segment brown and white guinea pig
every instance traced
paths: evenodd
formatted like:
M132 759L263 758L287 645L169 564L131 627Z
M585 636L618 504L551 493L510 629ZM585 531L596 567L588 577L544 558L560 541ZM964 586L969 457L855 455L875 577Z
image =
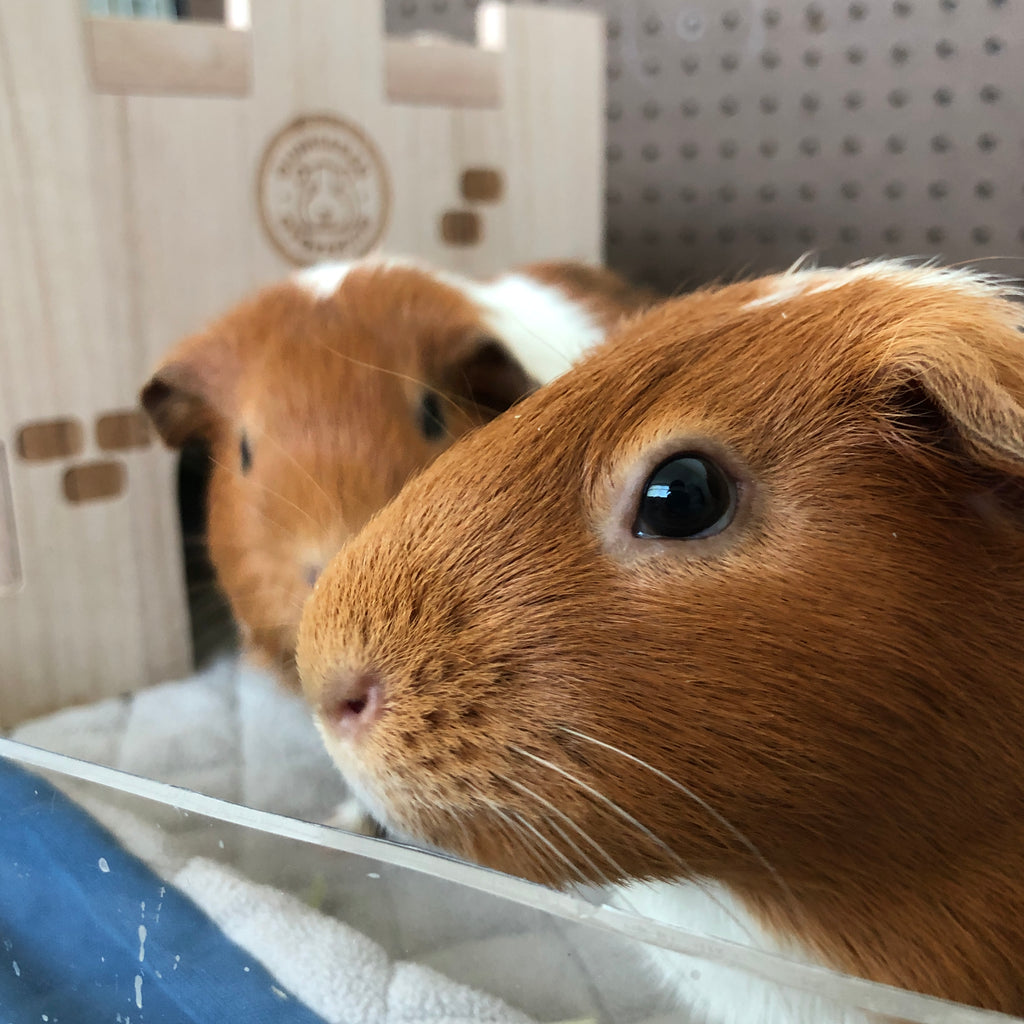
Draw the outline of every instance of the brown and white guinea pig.
M207 538L211 559L249 651L294 687L294 648L301 607L317 574L339 547L412 476L461 435L489 419L559 372L623 316L654 300L609 271L571 262L541 262L481 284L401 259L371 259L315 266L257 294L170 351L142 392L142 402L166 442L175 447L194 437L208 442L212 455Z
M299 670L329 751L371 812L393 832L547 884L615 882L645 913L894 985L1024 1015L1024 370L1021 309L995 283L967 272L880 262L847 269L798 271L675 299L634 320L570 371L444 454L365 527L324 571L305 610L298 649ZM861 1021L710 968L678 975L678 993L711 1021Z

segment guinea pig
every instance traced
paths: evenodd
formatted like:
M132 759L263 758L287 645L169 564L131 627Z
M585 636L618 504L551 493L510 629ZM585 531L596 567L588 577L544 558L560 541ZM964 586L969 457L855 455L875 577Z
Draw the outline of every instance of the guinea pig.
M247 652L297 689L293 651L301 606L323 565L345 541L411 477L462 434L488 420L561 371L623 316L653 300L608 270L569 262L538 263L481 283L401 259L369 258L354 262L318 265L259 292L169 351L141 393L142 402L166 443L177 448L189 439L202 439L212 452L206 540L220 587L226 593Z
M327 748L367 808L391 832L548 885L612 884L654 917L886 983L995 1010L1024 1015L1024 357L1021 308L999 283L966 271L881 261L843 269L807 269L691 294L635 318L564 375L443 454L337 555L316 584L299 629L299 670ZM861 1015L827 1010L753 980L725 983L722 971L677 972L668 954L662 961L680 998L710 1021L855 1021Z

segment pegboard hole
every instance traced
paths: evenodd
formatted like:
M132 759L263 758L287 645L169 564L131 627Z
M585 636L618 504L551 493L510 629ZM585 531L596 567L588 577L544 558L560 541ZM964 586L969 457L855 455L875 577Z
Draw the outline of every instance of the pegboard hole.
M820 149L820 143L818 139L814 137L804 137L799 144L799 149L802 154L809 157L816 156Z
M972 240L977 244L982 245L987 245L991 243L992 239L992 232L990 228L983 226L978 226L973 229L971 233Z
M952 140L947 136L939 134L932 137L930 144L932 151L936 153L945 153L950 151L953 147Z
M1004 48L1004 41L998 37L990 36L984 41L983 48L985 53L991 56L1001 53Z
M759 104L760 110L767 115L773 114L778 110L779 102L776 96L766 95L761 97Z
M5 445L0 441L0 591L10 590L19 586L22 581L21 560L16 527L12 492L11 490L9 465Z
M697 202L699 195L698 191L693 186L683 186L679 191L679 196L682 202L689 204Z
M803 53L803 63L810 68L816 68L820 66L822 59L822 55L820 51L813 49L809 49Z
M775 201L777 197L777 190L775 186L768 184L764 184L758 190L758 197L761 202L769 203Z
M800 199L806 202L813 202L817 196L817 189L812 183L802 183L798 189L798 195Z
M902 229L897 226L890 226L884 230L882 236L885 242L889 244L897 244L902 241L903 234Z
M827 17L825 11L821 5L816 2L807 6L804 13L804 25L807 30L814 33L821 33L825 32L828 26Z
M862 107L864 101L863 94L855 90L845 94L843 102L847 110L856 110Z
M734 96L724 96L719 103L719 109L722 114L727 117L734 116L739 110L739 100Z
M934 200L941 200L946 198L949 193L949 186L947 182L939 180L929 183L927 191L930 198Z
M907 90L901 88L891 89L887 96L887 101L890 106L896 109L904 108L909 101L910 97Z
M891 200L898 200L905 194L905 187L902 182L896 181L891 181L884 187L884 193L887 198Z
M723 244L731 244L736 241L737 233L734 227L726 225L718 229L717 234L718 240Z
M889 136L886 141L886 148L888 152L895 155L902 154L906 148L906 139L902 136L893 134Z
M993 197L996 191L994 183L988 180L983 180L976 183L974 193L981 199L989 199Z
M938 245L942 243L946 238L946 232L944 228L940 226L934 226L927 229L926 234L926 238L929 244Z
M801 243L806 245L813 244L817 237L817 229L809 225L805 225L798 228L797 233L797 238Z
M868 12L866 4L859 2L851 3L848 9L848 15L851 21L861 21L865 19Z
M736 200L738 193L735 186L727 183L719 187L718 192L719 199L724 203L730 203Z
M686 160L694 160L699 154L699 148L695 142L691 141L686 141L680 147L680 155Z
M898 44L890 48L890 58L897 66L905 64L909 61L911 53L908 47L902 44Z
M956 55L957 49L956 45L950 39L942 39L935 45L935 52L940 59L949 59Z
M769 139L765 140L762 140L759 146L759 151L762 156L769 159L774 157L778 151L778 143L774 140Z
M893 13L898 17L908 17L912 14L913 6L908 0L897 0L893 4Z
M845 244L855 244L860 238L860 229L853 225L846 225L839 228L839 240Z
M727 72L734 72L739 66L740 60L738 55L734 53L727 53L722 55L720 62L721 69Z
M860 194L860 187L856 182L848 181L840 184L840 195L845 199L849 201L854 201L858 199Z
M992 152L998 147L999 143L998 137L988 131L979 135L977 142L978 148L983 152Z
M738 144L733 140L723 140L719 146L719 155L724 159L731 159L735 158L738 152Z
M741 16L739 12L735 10L730 10L723 13L721 21L723 28L727 31L735 31L741 25Z
M693 98L686 98L681 105L681 111L684 117L691 118L697 116L701 110L698 101Z
M686 75L691 76L695 74L699 70L700 64L699 59L694 55L687 55L681 59L681 68Z
M979 93L982 102L989 104L993 104L999 101L1002 94L1000 89L996 85L989 84L982 87Z

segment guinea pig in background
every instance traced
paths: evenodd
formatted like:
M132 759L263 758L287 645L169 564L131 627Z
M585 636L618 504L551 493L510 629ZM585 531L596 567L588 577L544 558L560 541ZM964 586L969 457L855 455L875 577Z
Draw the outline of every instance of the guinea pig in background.
M328 748L367 808L389 831L543 883L614 883L641 911L680 925L892 984L1005 1012L1024 1014L1024 360L1021 309L993 282L967 272L880 262L847 269L798 271L675 299L632 322L568 373L442 455L342 550L320 577L302 622L298 654L301 676ZM662 964L680 998L701 1021L850 1022L863 1017L713 966L691 972L665 953Z
M404 482L468 430L485 422L564 369L622 317L652 300L608 271L574 263L542 262L482 284L402 260L369 259L313 267L262 291L170 351L142 392L142 402L166 442L173 447L201 438L212 452L207 541L219 584L228 597L246 649L293 686L296 631L303 602L322 567L346 539L397 492Z

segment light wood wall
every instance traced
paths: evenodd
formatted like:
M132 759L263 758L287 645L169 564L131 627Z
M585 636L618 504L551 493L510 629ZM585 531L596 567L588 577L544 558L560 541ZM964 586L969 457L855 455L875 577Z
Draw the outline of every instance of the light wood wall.
M211 24L87 20L79 0L0 0L0 727L62 706L135 689L188 671L191 657L175 496L175 460L154 443L134 413L137 390L163 349L248 291L287 272L292 265L270 238L257 205L257 177L270 140L300 117L324 114L354 126L379 153L390 188L389 214L378 245L477 275L545 256L600 259L603 156L603 24L587 12L484 4L485 47L385 39L378 0L253 0L251 30Z

